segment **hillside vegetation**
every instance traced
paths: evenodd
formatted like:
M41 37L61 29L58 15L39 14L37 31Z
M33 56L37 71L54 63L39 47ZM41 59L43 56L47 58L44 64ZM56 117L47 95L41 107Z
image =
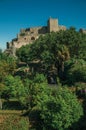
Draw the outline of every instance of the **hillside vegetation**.
M75 130L86 129L86 109L85 111L86 105L86 34L76 31L74 27L72 27L66 31L52 32L40 37L35 41L31 44L22 47L16 51L16 57L11 56L4 53L0 50L0 98L1 96L0 102L1 114L3 114L3 110L7 110L11 111L15 110L19 111L23 111L19 117L10 117L12 121L12 125L15 124L15 120L18 118L18 121L22 117L19 123L16 122L16 125L20 125L17 127L11 125L9 120L7 124L10 124L10 128L6 123L9 118L2 119L1 130L6 124L9 130L17 130L21 130L20 127L24 130L41 130L39 129L46 130ZM28 117L29 123L27 120L26 115ZM3 130L7 130L6 126ZM26 127L22 127L25 125L26 123Z

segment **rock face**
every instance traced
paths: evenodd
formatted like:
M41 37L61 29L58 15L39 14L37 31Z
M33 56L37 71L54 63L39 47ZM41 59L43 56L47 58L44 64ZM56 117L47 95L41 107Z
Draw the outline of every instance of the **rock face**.
M35 27L31 28L21 29L19 35L18 33L17 38L13 39L12 40L11 42L7 42L7 47L6 52L11 53L9 54L15 55L15 53L16 49L21 47L22 46L29 44L30 44L35 40L41 35L45 35L44 34L52 32L52 31L55 32L62 30L66 30L66 27L64 26L59 25L58 23L58 19L49 18L49 20L47 22L47 26Z

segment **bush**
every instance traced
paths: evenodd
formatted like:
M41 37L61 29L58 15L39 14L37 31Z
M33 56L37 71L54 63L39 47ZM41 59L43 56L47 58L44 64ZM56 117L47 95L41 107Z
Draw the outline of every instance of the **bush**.
M68 84L73 85L77 82L86 82L86 61L85 61L81 59L74 59L72 60L67 61L69 62L65 62L65 68L64 75Z
M72 126L74 123L78 122L78 121L83 114L83 110L81 106L77 100L76 96L66 88L61 88L57 89L53 88L50 94L51 95L45 95L44 93L44 96L42 91L40 98L39 96L38 108L39 107L41 112L40 113L41 119L43 122L43 126L45 129L46 130L69 130ZM75 125L74 127L76 127Z

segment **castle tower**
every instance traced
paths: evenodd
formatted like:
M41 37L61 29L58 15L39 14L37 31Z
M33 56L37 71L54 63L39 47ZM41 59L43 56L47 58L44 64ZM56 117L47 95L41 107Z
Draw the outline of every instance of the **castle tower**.
M53 31L55 31L53 32L59 31L58 23L58 19L56 19L50 18L47 23L48 31L49 33Z

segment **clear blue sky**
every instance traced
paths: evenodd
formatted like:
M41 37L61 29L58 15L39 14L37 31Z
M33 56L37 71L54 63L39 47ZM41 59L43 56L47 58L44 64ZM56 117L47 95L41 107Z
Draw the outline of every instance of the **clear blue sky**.
M19 33L21 27L22 28L26 28L35 26L39 26L46 25L47 19L50 17L54 18L58 18L59 20L59 24L65 25L68 29L71 25L72 26L76 27L76 29L82 28L86 29L86 0L0 0L0 48L5 49L6 47L6 42L8 42L12 40L12 39L16 37L17 33Z

